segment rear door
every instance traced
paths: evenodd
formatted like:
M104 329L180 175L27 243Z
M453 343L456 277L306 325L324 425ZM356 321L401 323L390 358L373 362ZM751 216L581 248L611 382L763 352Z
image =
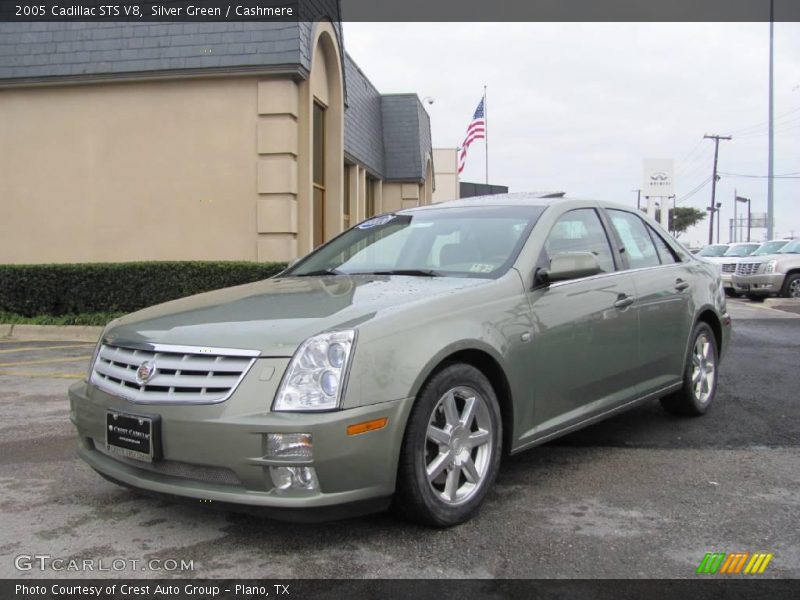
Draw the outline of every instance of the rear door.
M682 379L687 341L692 323L693 311L691 304L693 278L689 266L683 263L658 231L633 212L616 209L605 209L621 245L622 253L633 280L637 300L636 304L639 320L639 349L636 361L637 377L640 382L640 396L655 392Z
M630 400L635 396L637 381L631 367L637 358L638 322L634 305L635 292L631 274L620 269L620 258L610 243L607 228L596 208L581 208L566 212L556 221L545 242L538 265L548 266L551 258L561 252L593 252L604 272L598 275L554 283L529 292L534 328L529 380L534 391L532 427L522 436L522 442L546 436Z

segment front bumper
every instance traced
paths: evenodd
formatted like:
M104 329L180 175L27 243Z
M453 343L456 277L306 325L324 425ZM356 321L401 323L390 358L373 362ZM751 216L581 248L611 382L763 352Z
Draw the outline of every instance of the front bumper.
M729 289L733 289L733 284L732 277L733 279L733 274L729 272L721 272L721 280L724 288Z
M230 408L247 389L240 389L226 402L216 405L167 406L134 404L81 382L69 387L70 416L78 431L78 453L81 458L106 478L124 485L152 492L187 497L203 502L231 503L307 512L349 505L360 508L390 497L394 492L398 458L407 416L412 404L411 398L326 413L272 413L263 411L232 415ZM151 464L112 455L105 448L105 420L108 409L126 413L160 416L161 458ZM302 432L312 434L313 457L309 459L274 458L267 455L266 433ZM274 488L270 475L270 466L314 466L319 484L318 491L280 490ZM382 417L389 419L385 428L356 435L347 435L347 426ZM265 408L272 398L262 398ZM386 504L377 502L376 509Z
M781 273L773 273L769 274L745 275L733 274L732 281L734 291L745 294L760 295L771 295L780 293L781 288L785 276Z

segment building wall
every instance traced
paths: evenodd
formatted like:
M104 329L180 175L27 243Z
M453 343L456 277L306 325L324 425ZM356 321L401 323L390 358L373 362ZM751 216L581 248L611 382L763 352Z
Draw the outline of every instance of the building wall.
M314 214L312 176L312 112L315 101L325 107L325 176L324 237L329 240L344 228L344 79L337 30L330 22L315 22L310 29L310 71L308 79L262 74L209 76L176 80L150 78L4 87L0 94L0 263L105 262L144 260L290 260L313 250ZM361 164L349 165L350 226L367 217L366 192L371 190L376 214L432 202L435 163L417 142L404 158L413 168L420 155L426 162L425 180L383 182ZM417 95L401 95L392 101L401 108L410 105L415 129L430 131L426 112L420 121Z
M434 175L436 185L432 195L433 202L442 202L459 198L459 179L457 171L458 165L458 148L434 148L433 153Z
M274 83L286 89L286 82L259 82L253 78L228 78L173 82L150 82L17 88L0 90L0 196L0 263L15 263L148 260L257 259L257 179L268 175L257 167L257 138L259 87L264 94Z

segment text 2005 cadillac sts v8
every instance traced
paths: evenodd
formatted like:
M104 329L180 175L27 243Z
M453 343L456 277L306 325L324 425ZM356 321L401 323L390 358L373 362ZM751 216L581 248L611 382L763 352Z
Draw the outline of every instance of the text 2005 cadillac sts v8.
M534 196L494 196L399 211L370 219L339 235L273 279L176 300L131 314L107 325L96 350L87 381L70 387L71 417L79 433L79 455L106 478L140 489L195 498L268 507L285 516L315 518L380 509L392 504L410 518L440 527L468 520L482 502L497 475L502 453L516 453L657 397L669 412L691 415L705 414L716 394L719 361L729 341L730 323L717 267L697 259L636 210L603 202L541 199Z

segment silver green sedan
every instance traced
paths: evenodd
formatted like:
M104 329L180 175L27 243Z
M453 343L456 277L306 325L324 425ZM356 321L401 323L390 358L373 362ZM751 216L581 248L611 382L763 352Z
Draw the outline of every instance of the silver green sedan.
M186 298L145 309L108 324L98 344L87 380L70 387L71 418L79 434L79 455L102 476L126 486L205 501L256 505L277 516L315 520L393 507L409 518L436 526L451 526L472 517L490 490L503 455L520 452L655 398L672 414L702 415L716 396L719 362L728 344L731 324L717 267L696 258L637 210L609 203L510 195L487 197L405 210L372 218L341 234L272 279Z

